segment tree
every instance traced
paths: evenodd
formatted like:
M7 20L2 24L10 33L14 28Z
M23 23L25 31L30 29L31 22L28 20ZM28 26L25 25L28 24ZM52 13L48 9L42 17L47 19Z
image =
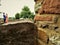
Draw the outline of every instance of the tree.
M34 13L32 13L29 15L29 19L30 18L34 19L34 15L35 17Z
M16 13L15 16L16 19L19 19L20 18L20 14L18 13Z
M15 17L10 17L7 19L11 20L15 20Z
M20 14L20 18L30 18L34 17L34 15L27 6L24 6L24 8L22 8L22 10Z

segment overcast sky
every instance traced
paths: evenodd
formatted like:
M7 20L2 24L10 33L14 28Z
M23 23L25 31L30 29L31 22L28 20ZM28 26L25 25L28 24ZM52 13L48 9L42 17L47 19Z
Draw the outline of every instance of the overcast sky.
M21 10L25 5L29 7L32 12L34 12L34 0L1 0L0 12L4 12L9 14L8 15L9 17L13 17L16 13L21 11ZM0 16L1 17L2 17L1 13Z

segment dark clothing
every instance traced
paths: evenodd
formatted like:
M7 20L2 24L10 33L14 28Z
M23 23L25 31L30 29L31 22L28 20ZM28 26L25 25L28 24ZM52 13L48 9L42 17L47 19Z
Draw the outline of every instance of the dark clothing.
M6 17L7 16L3 15L4 19L4 24L6 20Z
M7 16L3 15L4 19L6 19L6 17Z
M4 24L6 20L7 19L4 19Z

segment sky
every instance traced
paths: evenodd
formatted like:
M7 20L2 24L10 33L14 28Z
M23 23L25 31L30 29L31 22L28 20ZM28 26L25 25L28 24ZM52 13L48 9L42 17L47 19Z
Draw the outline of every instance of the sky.
M8 15L8 17L14 17L17 12L19 12L20 13L22 9L25 5L29 7L32 13L33 11L34 13L34 3L35 5L34 0L1 0L0 4L1 2L0 11L0 12L3 12L7 13ZM2 16L3 18L2 13L0 15L0 19Z

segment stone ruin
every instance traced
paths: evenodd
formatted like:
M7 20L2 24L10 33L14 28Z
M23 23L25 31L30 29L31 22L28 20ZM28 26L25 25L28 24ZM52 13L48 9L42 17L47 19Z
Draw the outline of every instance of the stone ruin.
M60 34L60 0L34 0L35 1L35 17L34 17L34 21L36 25L38 26L39 30L42 30L40 32L42 31L45 32L49 38L51 38L51 36L54 37L54 34L55 36L59 37L60 35L58 36L57 35ZM42 36L42 40L44 38L44 40L47 39ZM60 40L59 40L60 38L58 40L57 42L60 41ZM44 33L42 35L44 35ZM40 36L40 34L38 36ZM50 45L52 45L51 43ZM44 44L47 45L47 44ZM57 45L57 44L54 44ZM59 33L57 34L57 33ZM40 38L41 38L41 37ZM41 39L40 40L41 40ZM55 42L56 43L56 42ZM43 44L42 45L43 45ZM49 44L48 45L49 45Z
M58 28L59 26L60 28L60 1L58 0L35 0L35 11L36 15L34 19L36 23L39 23L37 25L40 27L48 27L49 29L54 30ZM51 27L52 28L50 28L50 27Z
M23 22L21 23L11 24L5 25L1 25L0 28L0 45L37 45L37 39L36 41L37 35L37 29L36 25L30 22Z
M39 9L34 11L38 11L40 14L45 14L46 13L47 14L48 13L48 14L50 13L50 14L60 14L60 0L35 0L36 3L35 9L39 7ZM40 6L42 6L40 7ZM38 10L39 10L39 11Z
M39 9L40 13L43 13L41 14L46 13L50 14L48 13L53 14L60 14L60 0L44 0L42 4L42 7L40 11Z

